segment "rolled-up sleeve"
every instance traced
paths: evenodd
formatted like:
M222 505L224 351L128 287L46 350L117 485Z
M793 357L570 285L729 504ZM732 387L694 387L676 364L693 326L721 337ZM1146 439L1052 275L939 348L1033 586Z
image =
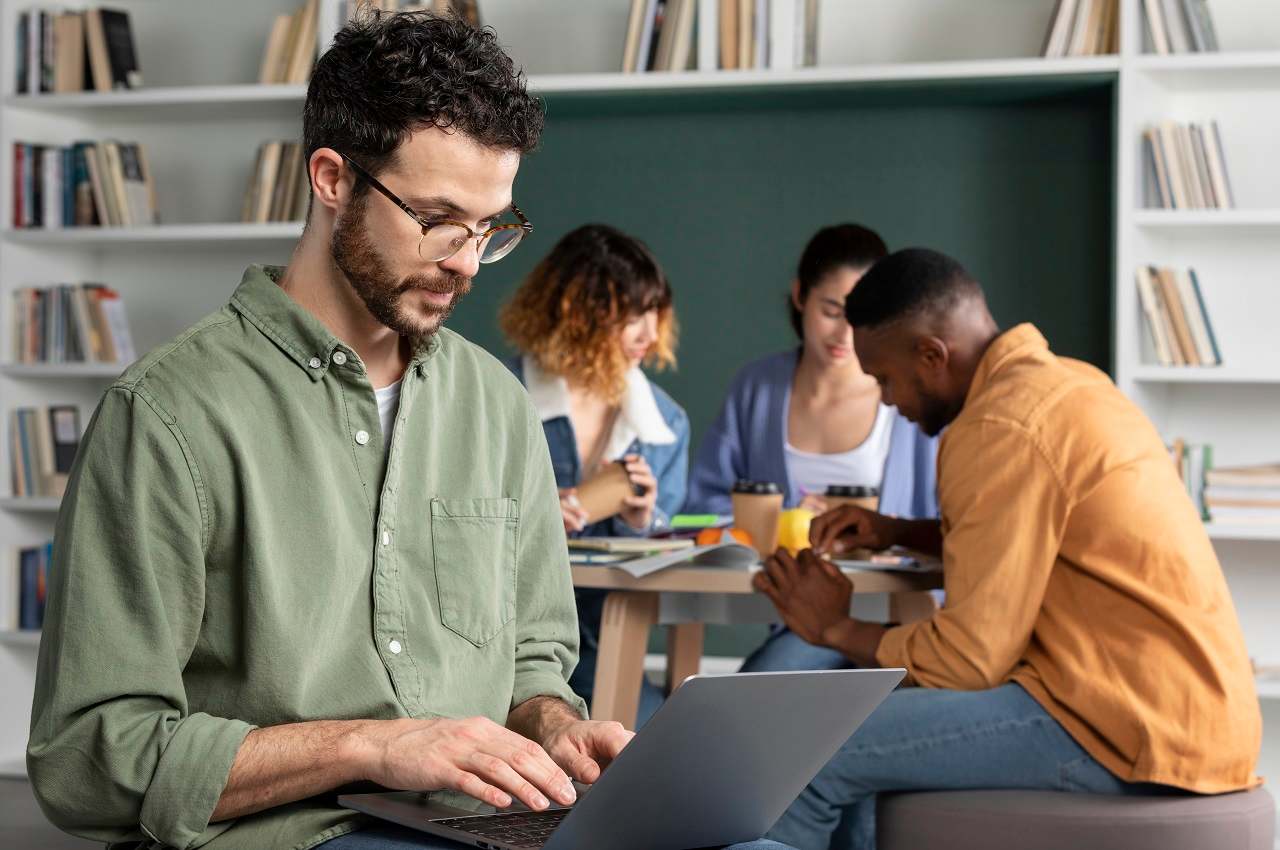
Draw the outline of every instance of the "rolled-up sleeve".
M526 423L528 462L521 503L521 514L517 552L517 625L514 686L511 708L537 696L550 696L560 698L585 718L587 713L585 704L569 687L568 678L577 662L579 645L577 617L563 525L550 456L542 426L530 404Z
M240 745L252 726L239 720L190 712L182 675L200 634L204 604L204 542L207 523L200 476L176 421L139 390L120 386L108 390L84 437L57 523L46 614L38 664L27 763L35 795L48 818L66 831L99 841L122 841L146 836L173 848L199 847L230 826L230 822L209 825Z
M1028 647L1060 548L1069 512L1069 500L1062 482L1031 435L1014 423L980 421L953 428L944 441L939 487L943 518L944 607L927 620L890 629L883 637L875 658L882 667L905 667L916 685L974 691L1005 683Z

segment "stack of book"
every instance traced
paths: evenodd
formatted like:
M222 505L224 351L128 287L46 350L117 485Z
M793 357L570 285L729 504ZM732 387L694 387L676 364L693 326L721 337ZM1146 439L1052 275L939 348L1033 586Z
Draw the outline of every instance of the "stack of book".
M45 606L46 590L53 545L51 541L42 545L12 548L12 557L6 558L0 564L0 631L37 630L42 627Z
M1186 270L1145 266L1137 270L1136 277L1138 292L1149 336L1159 364L1163 366L1218 366L1223 362L1195 270Z
M1164 210L1229 210L1236 205L1230 175L1226 169L1226 157L1222 152L1222 134L1217 131L1217 122L1202 124L1180 124L1165 122L1155 127L1148 127L1142 135L1143 168L1147 170L1143 185L1143 205Z
M1213 449L1209 444L1191 444L1177 438L1169 448L1171 458L1178 470L1179 475L1192 501L1201 517L1206 520L1210 518L1205 501L1205 482L1207 473L1212 469Z
M263 84L301 84L307 81L317 55L319 16L319 0L309 0L291 14L282 14L275 17L269 33L260 68L259 82Z
M1258 465L1211 469L1206 472L1205 503L1213 521L1223 523L1280 523L1280 464L1263 464Z
M273 141L264 143L259 147L254 168L246 188L242 204L241 221L255 223L297 221L305 218L309 200L310 184L301 142Z
M78 226L143 226L157 223L155 187L144 146L136 143L103 141L99 142L78 142L66 148L14 142L14 168L13 224L14 228L36 228L55 229Z
M476 27L480 27L480 19L477 0L430 0L430 2L407 2L407 0L341 0L340 5L340 20L347 20L367 12L385 12L389 13L415 11L423 11L432 12L438 15L454 15Z
M130 363L136 356L123 301L117 292L100 284L80 284L40 288L21 288L13 291L10 321L11 358L14 363Z
M1144 31L1145 51L1163 55L1193 52L1211 52L1219 50L1219 44L1207 0L1143 0L1142 6L1145 23Z
M91 91L107 92L117 89L135 89L143 86L128 12L108 9L91 9L84 11L67 11L59 8L37 7L20 11L17 16L16 51L16 93L25 94Z
M1144 204L1150 208L1177 209L1229 209L1234 207L1234 197L1217 122L1182 124L1169 121L1145 129L1143 140L1145 178L1144 185Z
M688 70L695 62L698 70L773 69L783 70L817 65L817 0L632 0L622 65L623 72Z
M80 439L79 411L75 406L16 408L10 414L10 447L13 495L20 498L62 497Z
M1119 12L1120 0L1058 0L1045 37L1041 55L1048 58L1113 54L1118 52Z

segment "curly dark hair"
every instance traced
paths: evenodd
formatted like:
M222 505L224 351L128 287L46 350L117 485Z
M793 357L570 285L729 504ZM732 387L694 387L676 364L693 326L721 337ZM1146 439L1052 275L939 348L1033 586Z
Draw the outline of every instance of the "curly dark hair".
M306 159L324 146L350 156L375 175L392 160L399 146L410 133L432 125L458 130L485 147L526 153L537 146L544 121L542 102L528 93L524 76L500 46L492 28L478 29L455 17L419 12L384 13L364 12L338 31L330 48L317 60L308 89L302 117ZM358 194L367 189L363 181L357 182Z

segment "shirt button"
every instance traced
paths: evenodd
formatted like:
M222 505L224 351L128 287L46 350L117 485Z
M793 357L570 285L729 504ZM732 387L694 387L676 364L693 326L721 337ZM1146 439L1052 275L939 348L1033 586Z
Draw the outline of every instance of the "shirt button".
M310 360L308 365L313 369L317 369L321 367L322 361L317 357L312 357Z
M345 365L347 358L346 354L343 351L339 350L334 352L331 359L333 363L339 366Z
M355 435L355 441L362 446L368 444L371 435L365 430L358 430Z
M401 643L397 640L393 639L388 643L388 648L391 653L397 655L401 653L402 649Z
M384 531L381 538L381 542L384 547L389 545L391 537L389 532Z

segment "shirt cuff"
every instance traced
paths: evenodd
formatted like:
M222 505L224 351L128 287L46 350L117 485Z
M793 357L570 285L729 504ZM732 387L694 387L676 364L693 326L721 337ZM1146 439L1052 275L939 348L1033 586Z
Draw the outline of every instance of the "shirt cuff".
M544 696L560 699L585 720L589 717L586 703L572 690L564 679L552 673L532 672L517 673L512 699L512 709L531 699Z
M166 745L144 797L139 820L143 832L163 845L181 850L201 844L208 840L209 822L225 788L234 759L245 737L254 727L242 721L215 717L197 712L182 720ZM214 826L218 833L229 828L232 822L228 821Z
M913 623L893 627L884 632L876 652L875 660L880 667L887 668L905 668L908 672L908 678L911 678L911 667L907 644L918 625Z

